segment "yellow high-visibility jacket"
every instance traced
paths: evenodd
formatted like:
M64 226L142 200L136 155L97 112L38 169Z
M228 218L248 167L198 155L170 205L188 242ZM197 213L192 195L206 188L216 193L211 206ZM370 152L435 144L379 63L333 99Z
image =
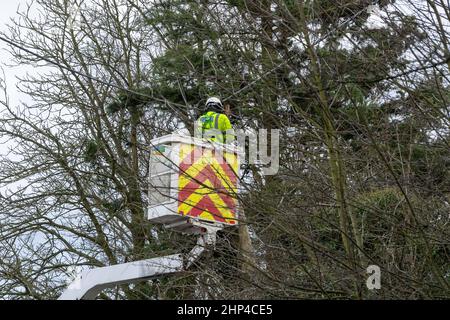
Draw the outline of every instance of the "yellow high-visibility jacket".
M232 143L235 139L235 135L230 121L228 117L224 114L214 112L210 111L200 117L196 122L195 128L196 136L205 138L211 141L216 141L222 143Z

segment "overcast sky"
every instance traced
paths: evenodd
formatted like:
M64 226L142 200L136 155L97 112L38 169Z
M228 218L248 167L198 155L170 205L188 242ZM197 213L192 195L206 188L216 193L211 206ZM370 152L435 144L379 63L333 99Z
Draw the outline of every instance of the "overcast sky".
M20 95L16 89L17 80L15 76L23 76L28 72L32 72L32 68L20 67L10 67L11 56L5 49L7 48L6 44L0 41L0 66L3 70L5 74L5 79L7 87L8 96L12 105L17 106L22 101L30 102L32 100L21 93ZM18 8L24 9L28 0L3 0L0 12L0 30L4 33L7 29L7 24L10 24L10 19L15 16ZM0 155L5 153L7 150L7 145L0 141ZM3 106L0 106L0 112L3 111ZM0 73L0 77L4 78L2 73Z
M3 69L5 73L6 79L6 83L8 87L8 93L10 100L11 104L16 105L21 101L25 100L30 101L23 95L19 95L16 90L15 86L17 82L16 77L18 75L23 75L33 70L30 68L20 67L16 67L12 68L6 65L10 64L11 56L5 49L7 48L6 44L0 41L0 65ZM7 29L7 24L10 24L10 19L17 15L17 10L19 7L23 10L26 6L27 0L3 0L0 12L0 30L4 33Z

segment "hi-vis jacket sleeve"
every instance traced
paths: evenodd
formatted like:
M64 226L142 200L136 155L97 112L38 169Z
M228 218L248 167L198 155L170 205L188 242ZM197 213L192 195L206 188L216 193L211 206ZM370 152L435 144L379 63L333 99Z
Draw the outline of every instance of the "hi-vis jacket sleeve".
M219 123L219 130L223 132L226 143L228 143L232 142L236 139L234 130L228 117L224 114L220 114Z

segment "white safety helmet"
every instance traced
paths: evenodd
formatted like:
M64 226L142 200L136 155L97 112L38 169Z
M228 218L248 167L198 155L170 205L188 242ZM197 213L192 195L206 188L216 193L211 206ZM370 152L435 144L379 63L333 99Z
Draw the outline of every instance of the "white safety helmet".
M217 111L219 111L223 109L223 105L220 99L216 97L212 97L208 99L205 105L205 106L207 109L211 109Z

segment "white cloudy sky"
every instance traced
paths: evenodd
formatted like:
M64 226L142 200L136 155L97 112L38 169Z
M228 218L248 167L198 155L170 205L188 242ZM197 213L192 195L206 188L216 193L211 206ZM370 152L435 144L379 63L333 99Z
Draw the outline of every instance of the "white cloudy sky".
M16 89L15 86L17 82L16 77L17 76L23 75L27 72L33 71L32 69L23 67L10 67L11 61L11 56L6 50L7 47L5 43L0 42L0 65L3 69L5 74L6 79L6 83L8 87L8 93L11 103L12 104L16 105L22 100L28 98L19 94ZM26 8L26 3L31 0L2 0L2 6L0 12L0 29L3 33L7 31L7 24L10 24L10 19L17 15L17 10Z
M25 75L28 72L32 72L33 68L19 67L11 67L11 55L6 51L7 45L0 41L0 66L3 70L4 74L4 79L7 86L7 92L11 105L16 106L22 101L30 102L30 98L24 95L19 93L16 89L17 80L16 77ZM26 8L26 3L31 0L3 0L0 12L0 31L5 32L7 31L7 24L10 24L10 20L17 15L17 10ZM0 141L0 155L4 153L7 149L6 145ZM0 105L0 113L4 107ZM0 73L0 77L3 78L3 73ZM3 96L1 96L2 100Z

